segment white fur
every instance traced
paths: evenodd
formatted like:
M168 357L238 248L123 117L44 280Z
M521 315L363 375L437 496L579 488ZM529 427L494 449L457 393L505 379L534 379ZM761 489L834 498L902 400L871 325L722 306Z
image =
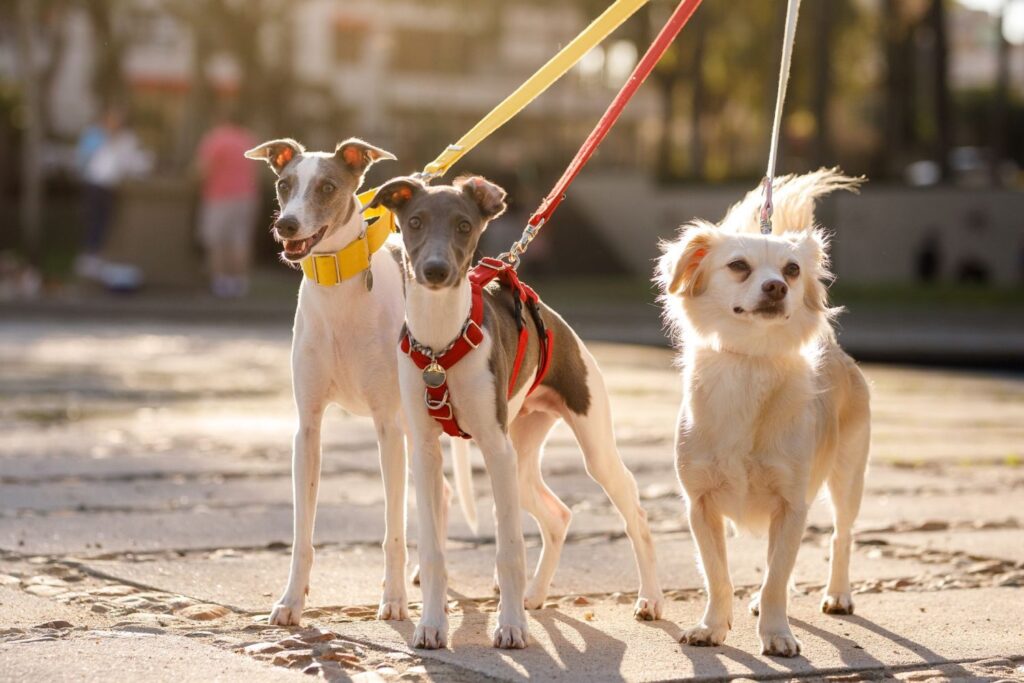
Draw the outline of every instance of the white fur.
M406 432L399 394L395 347L404 318L403 272L391 255L381 250L371 260L373 291L367 291L363 276L353 277L335 286L321 286L304 278L300 287L293 334L292 355L293 388L299 419L293 454L294 543L287 587L271 612L270 624L299 625L308 590L314 553L312 541L321 463L321 420L326 407L334 402L353 414L372 417L376 429L385 495L385 570L378 619L408 619L408 604L405 575L406 559ZM451 447L461 501L469 523L475 530L468 445L460 440ZM315 253L334 253L358 237L363 228L361 213L357 209L347 224L338 226L315 247ZM299 189L292 195L302 198L318 162L314 153L304 153L298 165ZM284 209L302 220L303 207L288 203Z
M742 526L769 532L768 569L754 608L759 611L758 631L764 654L794 656L801 649L787 622L787 589L806 522L807 507L826 482L834 510L831 571L822 606L826 612L852 611L848 570L852 525L859 509L868 456L870 417L868 386L858 368L835 342L822 278L827 277L826 241L813 223L813 199L834 189L854 187L857 182L833 170L777 180L774 231L769 237L757 234L757 192L732 208L720 227L701 222L684 228L679 240L666 245L659 272L668 323L676 329L684 387L676 442L677 466L710 600L702 620L683 634L683 641L697 645L721 645L731 627L733 586L728 571L725 541L725 517ZM762 283L774 280L786 281L788 289L780 315L769 317L749 312L762 304ZM741 258L751 266L746 280L728 265ZM784 270L789 262L800 265L799 277L787 277Z
M540 469L543 442L557 419L566 419L582 448L588 472L603 488L623 518L634 549L641 585L634 613L639 619L660 619L664 601L657 573L654 547L635 481L616 450L607 393L597 364L576 336L555 343L578 344L585 363L591 403L587 416L572 413L558 394L543 385L527 399L525 387L508 401L509 434L497 422L497 388L489 364L492 340L486 330L482 344L447 371L452 405L461 427L473 436L483 454L493 489L497 534L496 574L501 597L493 644L502 648L523 648L529 642L525 608L539 608L544 604L572 516L569 510L542 481ZM440 426L425 410L423 375L411 359L399 351L399 382L412 440L412 468L417 492L420 538L421 585L423 593L423 615L412 640L415 647L438 648L447 646L448 622L445 608L447 584L445 562L446 521L441 486ZM454 288L432 291L410 280L407 298L407 324L414 339L435 349L445 348L459 333L470 309L470 288L466 280ZM529 590L520 510L521 506L533 515L542 530L543 550Z

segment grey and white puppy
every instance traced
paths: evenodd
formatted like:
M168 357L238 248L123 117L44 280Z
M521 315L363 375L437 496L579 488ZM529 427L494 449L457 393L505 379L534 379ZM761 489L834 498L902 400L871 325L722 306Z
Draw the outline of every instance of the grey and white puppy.
M573 431L584 454L588 473L601 485L623 518L640 573L640 589L634 612L641 619L660 619L663 603L652 539L634 478L625 467L615 445L609 401L601 372L582 342L554 311L541 305L543 324L555 334L549 371L535 392L526 396L538 369L538 333L530 316L524 316L531 332L525 363L509 399L506 391L519 340L511 293L493 285L484 292L483 343L446 372L451 402L462 429L473 435L484 456L493 489L497 528L497 579L501 597L494 646L520 649L528 643L525 608L542 607L561 553L571 515L569 508L543 483L540 467L542 446L556 421L563 418ZM428 187L414 178L397 178L383 185L370 205L382 204L397 213L411 272L406 299L406 325L417 342L440 352L459 336L470 309L471 289L467 277L479 239L490 221L505 211L505 190L480 177L467 177L449 186ZM440 648L447 645L446 584L440 426L426 411L423 374L410 358L399 351L399 381L412 441L412 464L419 511L419 543L423 612L412 643L417 647ZM527 591L524 543L519 511L521 506L537 520L543 536L543 549L531 585Z

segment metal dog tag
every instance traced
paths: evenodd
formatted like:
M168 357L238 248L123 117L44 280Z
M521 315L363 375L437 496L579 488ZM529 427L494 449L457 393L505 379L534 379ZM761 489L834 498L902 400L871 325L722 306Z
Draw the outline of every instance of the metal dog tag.
M425 367L422 374L425 384L431 388L437 388L443 385L446 380L446 372L444 368L434 360L429 365Z
M366 269L364 276L364 284L367 291L368 292L372 291L373 285L373 277L371 269Z

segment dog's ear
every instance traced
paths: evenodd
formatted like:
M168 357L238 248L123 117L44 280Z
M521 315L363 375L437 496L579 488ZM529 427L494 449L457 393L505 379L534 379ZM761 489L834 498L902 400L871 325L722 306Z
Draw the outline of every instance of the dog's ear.
M285 138L265 142L254 148L245 152L244 156L250 159L263 160L268 163L275 174L279 175L290 162L305 151L303 146L293 139Z
M395 160L396 158L393 154L357 138L350 138L336 145L335 158L358 175L362 176L369 167L374 163L381 160Z
M804 303L807 308L816 313L829 313L828 290L824 282L831 281L833 276L829 268L828 237L819 227L806 232L800 233L796 240L796 244L800 254L800 259L803 266L800 277L805 278Z
M659 260L658 280L666 293L673 295L688 296L697 296L704 291L704 274L700 267L712 246L715 235L715 229L711 224L697 223L686 227L680 239L667 245L665 253Z
M506 208L505 198L506 194L504 189L480 176L468 176L455 179L454 185L457 189L461 189L464 194L477 205L484 219L489 221L503 214Z
M366 208L375 208L381 206L393 211L399 210L409 202L416 194L424 189L424 185L419 180L409 177L399 177L391 180L381 186L368 204Z

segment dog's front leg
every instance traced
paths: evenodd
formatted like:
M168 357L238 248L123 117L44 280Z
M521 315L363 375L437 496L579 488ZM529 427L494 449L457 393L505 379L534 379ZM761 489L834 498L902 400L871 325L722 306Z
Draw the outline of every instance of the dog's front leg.
M385 539L383 543L385 558L385 570L383 592L376 618L383 620L408 620L408 601L405 578L406 556L406 497L407 485L405 439L401 422L391 415L378 417L375 422L379 446L380 460L385 496Z
M681 642L699 646L717 646L724 642L732 623L733 586L728 567L724 518L714 503L705 496L699 496L690 500L688 513L690 529L698 547L700 560L705 578L708 602L703 618L697 625L685 631L681 637Z
M525 546L521 522L516 453L508 437L501 431L492 436L476 439L484 458L492 486L496 518L496 538L497 544L496 563L497 577L500 596L498 623L493 635L493 646L508 649L525 648L528 643L528 628L524 601L526 585L526 563Z
M432 430L431 434L416 440L412 454L413 474L416 489L419 526L419 572L423 601L422 615L413 637L413 647L432 649L447 647L448 629L447 604L447 580L445 559L446 523L447 507L445 502L442 454L438 436L439 430Z
M784 501L772 517L769 532L769 547L768 568L760 594L760 610L758 628L763 654L791 657L800 654L801 645L792 632L788 623L787 610L789 581L794 567L802 536L806 526L807 509L805 505L796 506Z
M273 607L268 623L279 625L299 625L309 587L310 574L314 556L314 550L312 540L317 502L321 464L321 433L322 409L314 410L300 410L300 424L294 438L292 466L293 496L293 543L289 578L285 592Z

